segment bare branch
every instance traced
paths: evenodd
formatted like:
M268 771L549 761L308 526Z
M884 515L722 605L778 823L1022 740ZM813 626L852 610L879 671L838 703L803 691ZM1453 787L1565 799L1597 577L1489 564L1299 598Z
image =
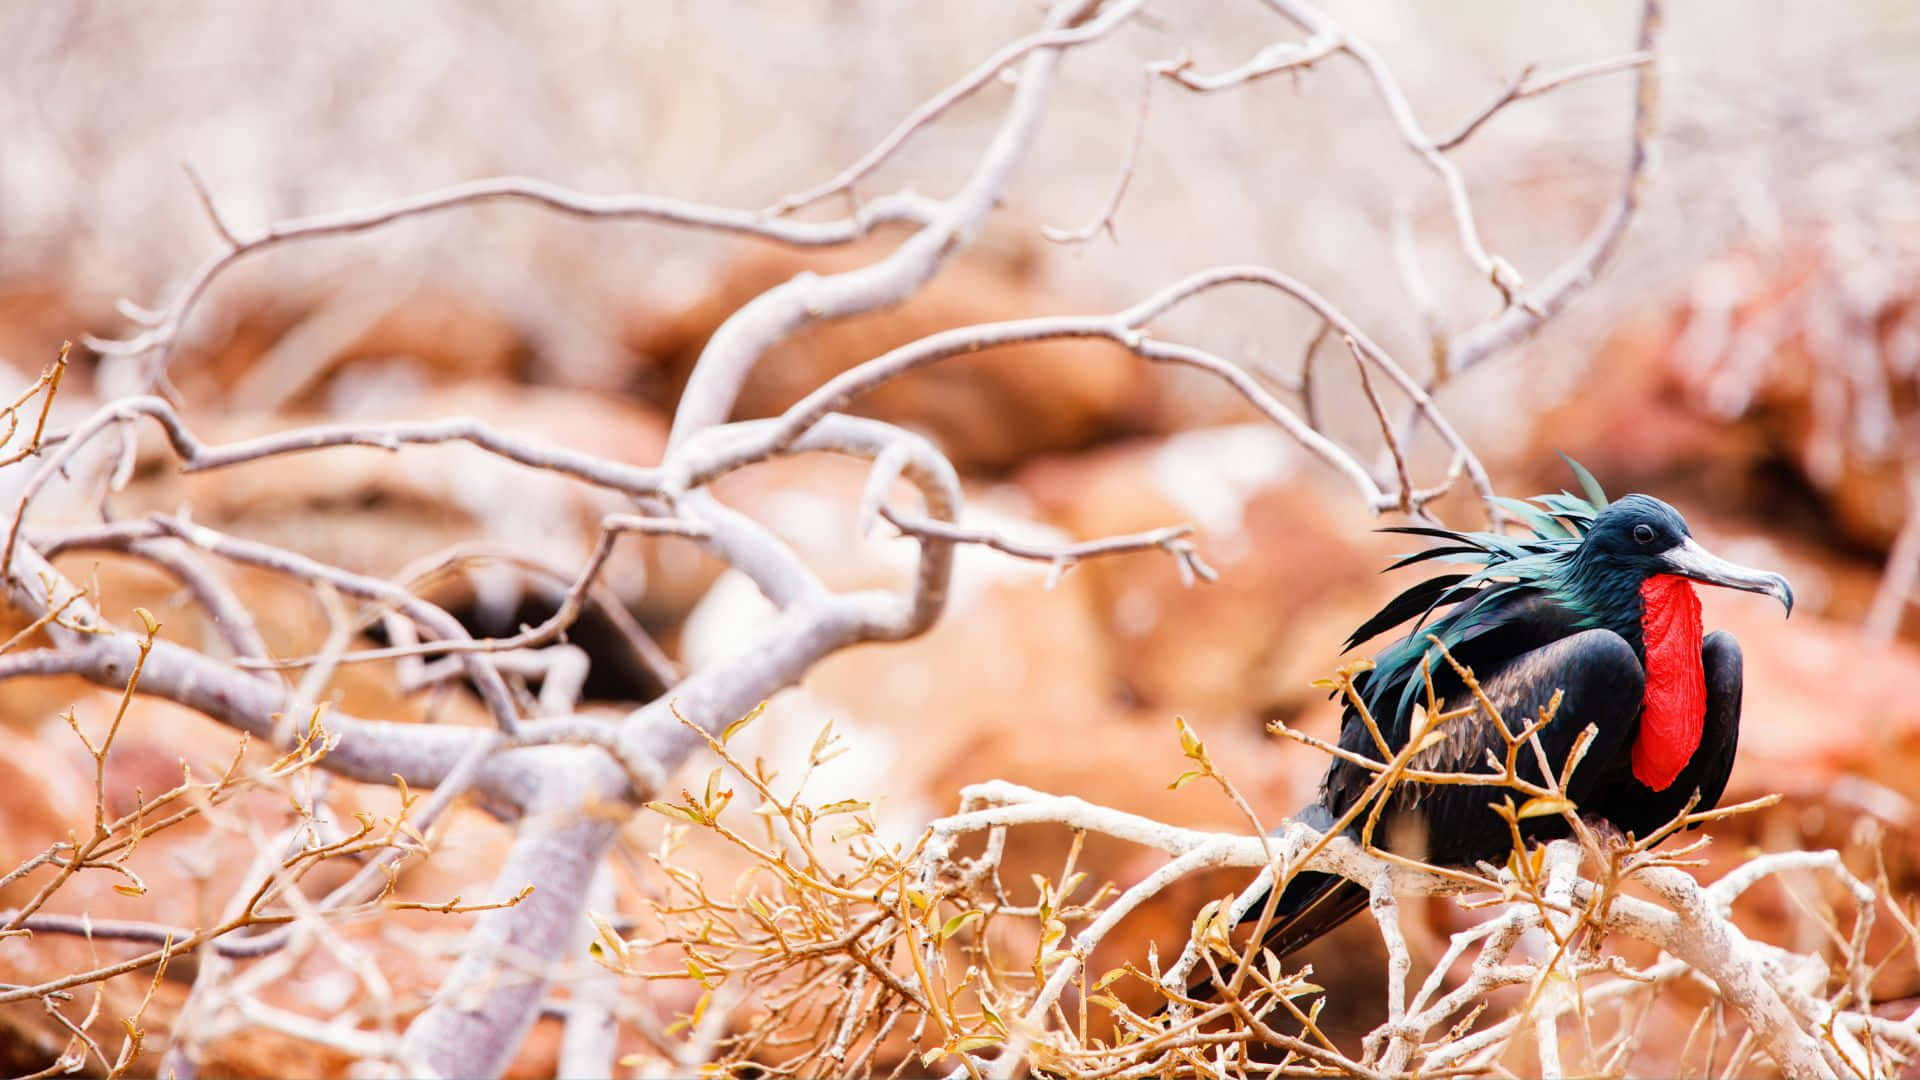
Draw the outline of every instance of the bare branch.
M1512 103L1545 93L1564 85L1597 76L1630 69L1651 63L1655 57L1645 49L1620 56L1570 67L1546 76L1536 77L1532 66L1524 68L1501 94L1466 120L1454 134L1435 141L1434 148L1444 152L1457 148L1491 118Z
M1584 288L1590 285L1614 255L1641 200L1659 117L1660 85L1656 60L1636 66L1635 110L1628 160L1614 201L1577 251L1514 304L1486 321L1455 336L1447 344L1448 368L1455 372L1463 371L1528 337L1559 312ZM1637 52L1654 55L1662 19L1660 0L1644 0Z
M1049 563L1051 567L1050 580L1055 580L1083 559L1157 549L1172 555L1188 585L1196 578L1210 583L1218 579L1218 573L1201 560L1193 544L1185 538L1194 532L1190 525L1172 526L1140 533L1115 536L1076 544L1059 546L1022 543L987 530L968 529L923 519L908 519L883 505L879 514L904 535L985 546L1015 557Z
M1316 63L1344 47L1344 35L1336 28L1329 25L1313 33L1305 42L1279 42L1266 46L1240 66L1212 75L1194 73L1191 58L1160 62L1150 69L1153 73L1169 79L1191 91L1209 93L1234 88L1284 72L1309 69Z
M878 309L903 300L933 276L958 248L957 238L971 234L997 203L1018 161L1023 157L1042 117L1060 55L1083 33L1096 35L1139 5L1127 0L1108 10L1111 24L1098 17L1071 31L1066 29L1093 9L1099 0L1059 0L1049 12L1044 34L1060 34L1059 40L1042 40L1022 60L1017 87L1004 121L962 190L944 203L937 215L889 256L869 266L825 278L805 274L757 297L724 322L709 339L682 394L670 436L670 446L677 447L695 433L725 422L748 372L773 343L810 323Z
M912 134L931 123L956 104L990 82L1006 67L1039 51L1059 52L1100 39L1134 15L1143 5L1145 0L1123 0L1112 4L1095 17L1077 26L1070 25L1084 12L1096 6L1096 2L1063 6L1049 21L1049 28L1003 47L945 90L924 102L867 153L832 178L812 188L783 197L765 212L778 217L848 190L890 157Z
M181 167L212 226L231 251L238 251L244 244L225 220L211 194L197 171L190 162L182 161Z
M1134 173L1143 144L1150 110L1152 91L1155 80L1151 72L1142 82L1136 116L1126 156L1105 206L1094 220L1078 229L1066 230L1050 226L1042 226L1042 235L1052 242L1063 244L1082 243L1103 232L1117 244L1118 238L1114 222Z
M711 532L705 526L675 518L661 518L612 513L601 520L600 533L583 569L573 578L554 614L535 626L526 627L508 638L451 638L351 652L327 658L330 663L349 664L417 656L452 655L467 653L502 653L547 645L559 638L577 620L620 534L671 535L704 540ZM244 663L239 666L278 669L309 667L322 661L321 655Z
M922 223L932 214L932 202L909 194L875 200L845 219L823 222L777 220L762 212L720 208L682 200L640 195L594 196L534 178L502 177L457 184L365 209L277 221L250 235L234 234L191 170L188 174L207 211L229 246L202 264L188 280L177 299L142 332L121 340L85 337L86 344L103 354L128 355L154 354L149 366L150 378L158 380L188 320L209 287L233 265L254 254L293 242L363 233L404 219L492 201L525 202L570 216L600 220L638 220L752 236L800 246L835 245L859 239L880 223Z

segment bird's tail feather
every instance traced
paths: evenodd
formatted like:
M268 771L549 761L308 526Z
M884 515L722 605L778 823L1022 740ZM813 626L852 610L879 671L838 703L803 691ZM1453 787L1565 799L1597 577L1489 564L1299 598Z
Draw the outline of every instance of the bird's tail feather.
M1369 904L1369 889L1337 875L1317 872L1302 872L1289 881L1273 905L1273 909L1258 946L1284 957L1336 928ZM1332 818L1316 804L1296 815L1296 819L1323 830L1331 826ZM1268 896L1263 892L1244 909L1243 922L1255 922L1268 904ZM1211 1001L1218 989L1209 978L1189 990L1190 996Z

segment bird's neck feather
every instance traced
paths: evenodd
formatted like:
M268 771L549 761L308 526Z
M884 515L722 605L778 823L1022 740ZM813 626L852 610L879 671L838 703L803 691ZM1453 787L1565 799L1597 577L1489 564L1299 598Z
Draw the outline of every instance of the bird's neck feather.
M1702 623L1700 602L1689 580L1673 575L1655 575L1641 583L1641 632L1646 675L1641 724L1631 752L1633 773L1643 784L1657 791L1670 786L1698 748L1703 728L1705 704L1704 671L1702 665Z

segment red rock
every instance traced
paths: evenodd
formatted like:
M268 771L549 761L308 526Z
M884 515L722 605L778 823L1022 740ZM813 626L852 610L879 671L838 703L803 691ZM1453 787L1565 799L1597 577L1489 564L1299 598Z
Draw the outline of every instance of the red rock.
M1037 453L1073 449L1138 425L1150 391L1144 363L1113 346L1054 340L953 357L886 383L852 403L848 410L927 431L960 469L1003 469ZM1026 317L1066 306L1047 295L1024 257L1007 259L974 253L960 255L916 296L886 311L812 325L776 346L760 359L742 390L735 412L738 417L766 416L779 412L842 370L937 331L983 322ZM676 401L703 346L720 323L755 297L803 272L833 273L872 263L888 250L877 243L819 253L758 249L727 268L712 291L697 303L634 328L628 339L648 363L642 391L664 408Z
M1338 643L1393 586L1375 576L1386 554L1406 545L1371 533L1379 522L1351 501L1324 493L1287 437L1269 425L1250 425L1197 431L1035 464L1018 479L1047 515L1082 540L1191 522L1199 551L1222 575L1217 583L1185 586L1170 558L1156 552L1091 561L1073 572L1089 577L1125 685L1142 702L1198 716L1296 712L1323 695L1306 686L1342 662Z

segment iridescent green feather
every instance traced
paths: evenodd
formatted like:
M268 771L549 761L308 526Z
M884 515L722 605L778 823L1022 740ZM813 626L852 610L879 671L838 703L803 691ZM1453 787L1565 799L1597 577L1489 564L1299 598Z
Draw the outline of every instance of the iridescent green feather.
M1389 528L1382 531L1429 537L1442 543L1401 557L1387 569L1397 569L1427 561L1451 564L1457 571L1424 580L1405 590L1355 630L1346 647L1355 647L1412 618L1413 630L1377 655L1374 668L1355 682L1377 721L1401 731L1426 682L1420 675L1423 662L1440 674L1447 665L1428 639L1431 634L1452 650L1500 623L1503 609L1533 593L1552 589L1561 603L1582 612L1575 600L1555 587L1562 573L1609 499L1590 472L1570 458L1566 459L1584 493L1580 497L1565 491L1537 496L1529 500L1497 499L1497 504L1530 531L1526 534L1471 532L1415 526Z

